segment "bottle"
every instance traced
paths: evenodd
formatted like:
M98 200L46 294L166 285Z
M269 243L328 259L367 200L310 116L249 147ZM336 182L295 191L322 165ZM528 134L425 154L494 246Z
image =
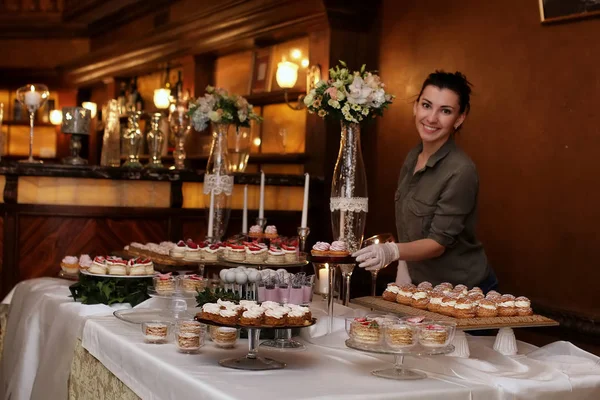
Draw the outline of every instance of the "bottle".
M172 96L174 97L175 101L182 100L183 98L183 88L182 71L178 71L178 78L176 82L172 91Z
M121 82L120 85L119 95L118 96L117 101L119 109L119 115L122 115L126 113L127 107L127 87L126 82Z
M139 160L139 158L143 137L139 124L141 113L139 112L133 112L129 114L128 127L125 133L124 137L128 150L128 159L123 166L129 168L141 168L143 167Z
M119 167L121 162L120 157L121 153L120 124L119 118L120 114L120 108L119 101L113 99L108 102L105 108L105 126L103 140L101 159L101 165L104 166Z
M149 168L163 168L163 165L161 161L163 147L164 137L163 133L160 128L161 121L162 117L162 113L154 113L151 118L151 129L147 135L147 140L149 151L149 162L146 167Z

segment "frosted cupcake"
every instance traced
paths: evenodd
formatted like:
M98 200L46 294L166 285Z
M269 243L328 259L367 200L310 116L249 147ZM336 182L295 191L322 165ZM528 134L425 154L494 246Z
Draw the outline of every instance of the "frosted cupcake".
M219 316L221 309L221 308L218 304L212 303L207 303L202 306L202 311L201 315L202 319L208 320L209 321L218 322L219 320Z
M346 257L350 255L350 253L348 250L346 242L342 241L334 241L331 245L329 251L329 255L333 257Z
M270 225L265 228L264 237L266 238L273 239L278 237L278 233L277 229L275 225Z
M65 273L70 274L77 274L79 270L79 261L78 257L72 256L68 256L64 258L63 258L61 262L61 268Z
M322 257L327 256L329 255L330 245L329 243L325 242L318 242L312 247L311 254L314 256L318 256Z
M282 307L276 307L278 308L269 309L265 311L264 321L265 325L270 326L284 326L286 323L286 314L287 316L286 310Z
M252 238L259 238L263 237L263 233L262 229L260 225L254 225L250 227L249 231L248 236Z
M88 270L91 265L93 261L89 255L85 254L83 255L81 255L79 259L79 268L82 270Z

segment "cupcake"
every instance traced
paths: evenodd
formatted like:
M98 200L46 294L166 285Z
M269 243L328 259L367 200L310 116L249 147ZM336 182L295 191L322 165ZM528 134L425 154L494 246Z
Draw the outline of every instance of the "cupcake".
M498 317L511 317L517 315L517 310L515 306L515 300L514 296L508 294L504 294L500 299L497 305L498 311Z
M476 316L482 318L495 317L498 315L498 311L497 306L495 301L487 299L483 299L479 301L476 310Z
M329 243L325 242L318 242L312 247L311 254L314 256L325 257L329 255L330 246Z
M410 284L400 285L396 301L397 302L401 304L408 305L412 304L412 297L416 290L416 288L412 285Z
M88 270L90 266L91 266L93 261L89 255L85 254L83 255L81 255L79 259L79 268L82 270Z
M200 276L195 274L185 275L181 277L181 289L185 292L192 293L196 293L203 290L206 285L204 278Z
M285 259L285 255L284 253L281 249L274 246L271 246L268 251L267 262L270 263L276 264L280 264L284 263Z
M262 229L260 225L254 225L250 227L249 231L248 236L252 238L259 238L263 237L263 233Z
M108 274L111 275L123 275L121 276L127 275L127 267L126 269L127 264L126 261L120 260L113 260L109 263L107 260L107 266Z
M457 301L456 297L448 295L447 295L442 298L442 300L440 304L439 313L445 315L450 316L454 316L456 301Z
M88 272L92 274L106 274L107 270L107 268L105 262L105 258L100 256L98 256L94 258L94 259L91 266L89 267Z
M382 297L385 300L389 301L393 301L395 302L399 291L399 287L394 283L390 283L389 285L388 283L386 290L383 292Z
M219 313L218 322L223 324L226 325L236 325L238 321L239 316L238 311L230 308L224 308L226 309L221 309Z
M65 273L70 274L77 274L79 270L79 261L78 257L74 256L67 256L61 260L61 268Z
M293 263L298 261L298 249L296 246L288 244L282 244L282 250L284 251L284 255L285 261L289 263Z
M175 258L180 259L184 257L186 253L187 247L185 242L181 240L174 246L174 247L170 249L169 253L172 258Z
M416 344L417 340L417 330L413 326L403 323L398 324L394 324L386 328L384 336L386 344L393 349L403 349L412 347Z
M217 322L219 321L219 319L221 308L218 304L212 303L207 303L202 306L202 310L201 317L202 319L210 321Z
M263 322L265 311L261 306L255 306L245 310L242 314L239 321L240 325L245 326L262 326Z
M515 306L517 311L517 315L520 316L529 316L533 315L533 311L531 307L531 303L529 299L528 298L523 296L520 296L515 299Z
M417 289L422 289L431 290L433 289L433 285L429 282L427 281L423 281L417 285Z
M200 261L202 258L202 253L198 244L194 242L190 239L189 238L186 242L186 247L184 259L185 257L187 260L196 261Z
M218 255L222 247L218 244L210 244L203 248L202 249L203 257L205 261L217 261L218 259Z
M366 319L368 318L355 318L351 325L350 334L353 340L360 343L371 344L376 344L380 343L382 338L380 326L377 321Z
M246 247L245 252L245 257L247 262L260 263L264 262L269 254L267 249L254 244L250 244L252 245Z
M162 294L169 294L175 292L175 279L171 273L163 274L158 273L153 279L154 281L154 286L157 293Z
M413 294L412 296L410 305L413 307L424 310L427 309L428 304L430 300L429 299L429 294L428 290L422 289L417 288Z
M426 308L430 311L438 313L440 312L441 303L443 298L445 296L443 292L438 290L435 290L431 292L429 302Z
M334 241L331 245L329 251L329 256L334 257L346 257L350 255L350 253L348 250L346 242L342 241Z
M469 318L474 318L476 314L476 310L474 302L467 297L463 297L465 298L458 299L454 307L454 317L464 319Z
M278 233L277 229L275 225L270 225L265 228L264 237L266 238L273 239L278 237Z
M281 307L277 307L270 309L266 310L264 316L264 324L268 326L285 326L287 318L286 315L287 314L285 309Z
M237 244L229 243L227 245L227 258L232 261L244 261L245 257L245 246Z

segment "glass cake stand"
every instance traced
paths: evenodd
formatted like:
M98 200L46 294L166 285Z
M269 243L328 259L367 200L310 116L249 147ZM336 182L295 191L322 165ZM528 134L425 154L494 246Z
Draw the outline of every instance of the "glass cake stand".
M248 329L248 352L246 356L239 358L228 358L219 361L219 364L224 367L243 370L256 371L282 369L287 366L284 362L278 361L270 358L259 356L258 352L259 344L259 338L261 329L276 329L276 328L268 326L252 327L248 327L236 325L234 326L220 324L213 321L197 318L195 319L204 324L222 327L243 328ZM277 329L281 329L303 328L314 325L317 319L313 318L310 324L301 326L285 327L277 327Z
M345 343L347 347L364 352L378 354L387 354L394 355L394 367L385 369L373 370L371 374L378 377L396 380L412 380L423 379L427 377L425 373L413 370L403 366L404 356L422 356L441 355L450 353L455 350L453 345L449 345L445 347L430 348L417 345L411 348L405 349L400 349L396 350L376 345L368 345L357 342L349 338Z

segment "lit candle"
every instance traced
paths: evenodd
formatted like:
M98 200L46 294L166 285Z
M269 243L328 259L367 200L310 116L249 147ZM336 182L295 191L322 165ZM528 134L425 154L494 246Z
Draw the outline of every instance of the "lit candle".
M243 210L243 220L242 233L247 234L248 232L248 210L247 206L248 190L248 185L245 185L244 188Z
M29 107L30 108L38 108L41 102L41 95L39 92L35 91L35 88L32 84L30 91L25 93L24 98L25 105Z
M318 270L319 276L318 289L318 293L323 294L324 294L328 293L329 281L328 283L329 273L328 264L325 264L325 268L322 268Z
M264 199L265 179L265 175L263 171L261 170L260 192L259 213L259 218L264 218Z
M214 207L214 193L212 189L211 190L210 201L209 212L208 227L207 236L213 238L214 238L213 233L213 225L214 217L213 219Z
M305 177L304 196L301 223L301 227L306 229L307 225L307 211L308 207L309 187L309 174L307 173L306 172Z

